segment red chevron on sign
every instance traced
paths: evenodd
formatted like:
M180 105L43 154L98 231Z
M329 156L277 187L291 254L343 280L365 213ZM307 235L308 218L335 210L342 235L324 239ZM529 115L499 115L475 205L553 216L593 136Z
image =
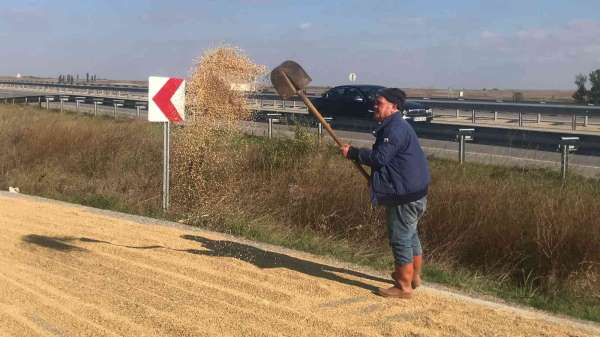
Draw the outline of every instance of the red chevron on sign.
M182 120L177 111L177 110L171 101L172 96L173 96L183 81L182 79L174 78L170 78L166 83L153 98L154 101L160 109L170 121L178 122Z
M150 99L148 112L150 121L157 121L164 122L168 121L173 122L181 122L184 118L184 103L185 91L184 93L185 81L182 79L177 78L155 77L150 77L149 82L149 97Z

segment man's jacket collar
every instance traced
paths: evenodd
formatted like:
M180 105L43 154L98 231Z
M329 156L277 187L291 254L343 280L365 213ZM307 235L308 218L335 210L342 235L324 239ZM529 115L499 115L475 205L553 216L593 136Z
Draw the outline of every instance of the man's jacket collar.
M379 124L373 131L374 136L376 134L381 130L395 118L397 118L400 114L400 112L398 110L391 115L384 119L383 121L377 123Z

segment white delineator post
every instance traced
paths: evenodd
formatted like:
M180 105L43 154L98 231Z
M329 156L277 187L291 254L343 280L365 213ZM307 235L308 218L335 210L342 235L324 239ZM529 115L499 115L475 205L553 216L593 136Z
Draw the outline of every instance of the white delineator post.
M164 77L150 77L149 82L148 105L148 120L151 122L159 122L163 123L163 174L162 207L165 211L169 209L170 172L170 123L184 122L185 116L184 110L185 104L185 83L184 79Z

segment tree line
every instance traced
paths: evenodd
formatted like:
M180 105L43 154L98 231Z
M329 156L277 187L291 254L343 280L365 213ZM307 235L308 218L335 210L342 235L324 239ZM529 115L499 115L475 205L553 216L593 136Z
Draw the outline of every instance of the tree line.
M577 88L572 97L573 97L576 102L582 104L589 104L600 105L600 69L596 69L598 70L593 71L587 76L583 74L577 74L575 80L575 84ZM588 81L590 85L588 90Z
M69 74L65 75L62 74L58 76L58 83L74 84L76 82L80 82L80 78L79 74L75 75L73 75ZM92 82L96 82L96 76L95 74L91 75L88 73L86 73L85 82L88 83Z

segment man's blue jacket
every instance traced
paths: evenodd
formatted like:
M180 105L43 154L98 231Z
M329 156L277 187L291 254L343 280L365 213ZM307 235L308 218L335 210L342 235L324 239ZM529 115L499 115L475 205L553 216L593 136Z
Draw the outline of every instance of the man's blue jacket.
M420 145L416 134L412 127L403 119L401 113L396 112L382 121L378 127L373 131L376 141L371 149L357 148L351 147L348 153L348 158L371 167L370 188L371 186L372 201L374 205L394 205L403 204L418 200L427 195L428 186L431 180L427 159Z

